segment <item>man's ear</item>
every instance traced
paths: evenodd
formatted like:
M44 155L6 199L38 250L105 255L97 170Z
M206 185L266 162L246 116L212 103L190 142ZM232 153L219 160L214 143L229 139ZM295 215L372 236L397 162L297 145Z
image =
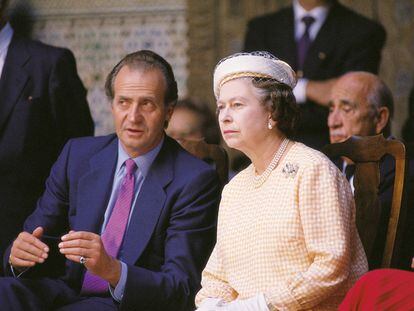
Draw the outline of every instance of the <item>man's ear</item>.
M168 126L170 120L172 116L174 110L175 104L170 103L170 104L167 105L166 110L166 115L164 124L164 128L165 130Z
M380 107L378 110L376 128L376 134L378 134L382 132L388 123L390 115L389 111L387 107Z

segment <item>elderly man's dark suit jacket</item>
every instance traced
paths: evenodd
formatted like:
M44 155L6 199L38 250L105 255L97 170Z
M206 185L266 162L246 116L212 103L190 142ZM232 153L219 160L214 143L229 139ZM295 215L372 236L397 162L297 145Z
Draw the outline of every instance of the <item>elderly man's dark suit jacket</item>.
M208 164L194 157L180 147L176 141L167 136L159 153L152 165L139 193L122 247L123 260L128 266L128 276L120 310L194 310L194 295L200 287L201 272L205 265L215 242L217 213L220 193L217 174ZM110 197L118 151L118 140L115 134L103 137L74 139L69 141L53 168L47 181L45 193L39 201L36 210L25 222L25 230L30 232L39 225L44 227L48 235L59 236L71 229L78 231L100 232L105 211ZM80 264L67 261L63 273L63 278L70 287L79 291L85 270ZM47 269L47 260L45 265L39 265L47 274L57 270ZM9 270L7 266L7 251L5 257L5 269ZM19 303L12 304L18 310ZM4 286L0 278L0 289ZM49 294L48 299L56 298ZM38 310L30 304L32 310ZM90 310L96 310L92 304Z
M372 216L372 224L377 228L375 238L373 242L371 252L367 254L370 269L380 268L386 239L389 218L392 202L395 171L395 162L392 156L387 155L380 161L380 181L378 189L379 201L379 212ZM414 240L410 233L412 229L414 214L414 159L408 159L406 176L404 184L404 198L401 209L399 229L395 246L396 248L392 265L393 268L409 270L411 259L414 255ZM332 161L341 169L343 164L339 158ZM363 235L364 231L359 233Z
M94 126L86 99L86 92L77 74L74 57L70 51L66 49L51 47L38 42L21 38L14 36L9 47L2 74L0 78L0 252L2 253L14 236L22 230L23 221L34 209L36 201L43 191L46 178L61 149L68 138L80 136L93 135Z
M332 6L326 19L311 46L304 64L303 77L312 80L323 80L337 77L349 71L363 70L377 73L380 61L381 51L385 41L385 32L382 26L348 9L334 0ZM267 51L290 64L295 71L297 69L296 50L296 44L294 34L294 13L292 7L287 7L275 13L255 18L249 22L246 36L244 50L249 51L260 50ZM297 140L301 141L312 147L319 149L329 142L327 123L328 109L309 101L300 105L301 119L297 135Z

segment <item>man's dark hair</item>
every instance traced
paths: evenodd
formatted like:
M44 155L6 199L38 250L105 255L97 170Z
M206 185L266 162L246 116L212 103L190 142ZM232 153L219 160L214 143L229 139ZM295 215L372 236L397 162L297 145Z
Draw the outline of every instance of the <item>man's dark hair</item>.
M107 77L105 85L105 92L109 99L112 101L114 97L114 82L117 75L121 69L125 66L133 70L142 70L144 71L156 69L160 70L166 82L166 87L164 99L165 101L165 105L175 105L178 97L178 92L177 85L171 65L161 56L149 50L140 50L126 55L112 70Z

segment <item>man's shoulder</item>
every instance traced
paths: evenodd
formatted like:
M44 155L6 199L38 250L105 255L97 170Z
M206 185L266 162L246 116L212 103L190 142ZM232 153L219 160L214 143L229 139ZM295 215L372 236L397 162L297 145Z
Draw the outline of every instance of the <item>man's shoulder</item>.
M103 149L109 145L114 143L117 138L116 134L111 134L104 136L92 136L73 138L68 141L67 145L70 145L71 154L78 157L83 155L83 157L87 156L91 156L96 153Z
M332 20L338 24L342 23L346 28L353 32L356 30L360 31L372 30L379 31L383 32L384 30L383 26L377 22L349 8L337 2L331 10Z
M117 137L115 133L111 133L111 134L99 136L89 136L72 138L71 141L81 145L84 144L95 144L100 145L98 144L103 144L109 141L114 141L112 140L117 139Z
M202 188L209 184L212 187L219 184L218 176L214 168L203 161L195 157L186 151L174 140L166 136L159 152L150 167L145 181L154 186L166 187L168 193L175 193L180 192L184 189L197 189ZM86 161L90 163L92 157L94 163L109 163L109 159L113 157L113 154L117 152L117 145L110 141L104 139L95 149L108 145L94 155L87 157L84 152L78 160L78 153L70 157L74 160L76 168L84 167ZM87 139L83 140L74 140L74 142L81 142L87 145Z
M16 49L25 49L28 54L36 56L36 59L46 59L50 62L61 57L68 56L73 57L73 53L69 49L61 47L58 47L47 44L40 41L27 38L19 36L14 36L12 42L12 43Z
M266 26L278 24L283 24L287 18L293 17L293 10L291 6L287 6L289 7L284 7L280 9L275 12L273 12L255 17L253 18L249 21L249 25L252 27L257 26Z
M165 149L174 157L175 166L189 171L204 170L213 170L212 166L211 166L204 161L200 159L193 155L183 148L180 144L170 137L166 137L165 145Z

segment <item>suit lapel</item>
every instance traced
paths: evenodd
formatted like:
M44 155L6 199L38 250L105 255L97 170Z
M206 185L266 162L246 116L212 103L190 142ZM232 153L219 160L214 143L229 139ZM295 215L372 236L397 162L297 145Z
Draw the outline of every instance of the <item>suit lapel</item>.
M336 41L338 36L336 32L335 22L335 18L338 4L333 4L324 23L318 33L315 39L312 43L309 49L307 57L305 61L304 68L305 73L308 72L317 72L324 60L329 57L329 55L335 46Z
M166 199L165 186L169 184L173 177L173 165L174 161L171 150L171 142L169 138L165 136L164 144L151 167L147 176L144 181L135 205L123 246L123 260L128 264L134 264L144 250L149 241L157 223Z
M2 75L0 79L0 132L3 127L13 107L21 95L23 89L27 82L29 77L27 73L24 69L24 65L30 60L30 56L23 41L19 40L14 35L9 46L3 69Z
M295 34L294 14L292 6L287 12L288 13L280 16L284 19L279 24L284 25L284 29L279 29L278 32L281 39L273 38L273 41L278 41L284 43L279 47L284 51L280 56L274 55L278 57L290 64L295 71L297 67L297 47L294 32Z
M90 159L90 171L85 174L80 180L78 186L77 209L77 217L74 230L80 231L87 231L99 233L102 225L105 211L110 197L117 160L118 148L118 139L115 139L100 152Z

